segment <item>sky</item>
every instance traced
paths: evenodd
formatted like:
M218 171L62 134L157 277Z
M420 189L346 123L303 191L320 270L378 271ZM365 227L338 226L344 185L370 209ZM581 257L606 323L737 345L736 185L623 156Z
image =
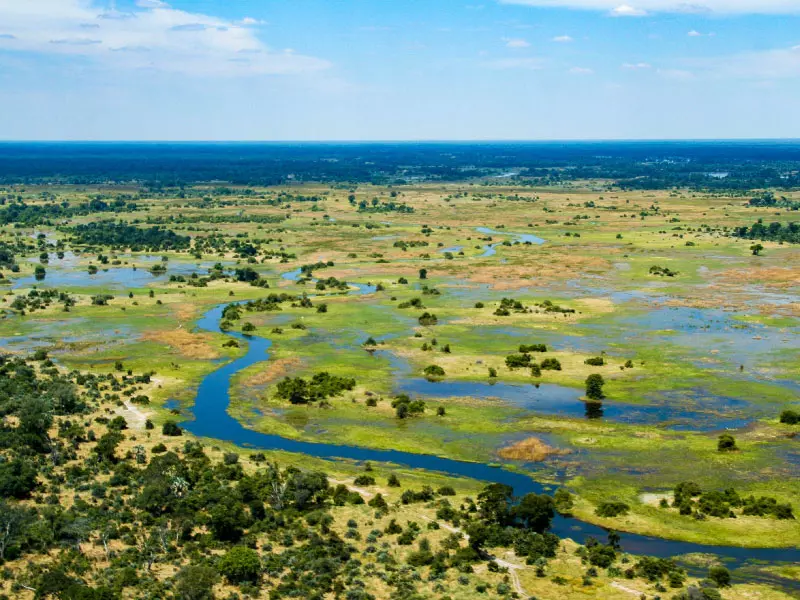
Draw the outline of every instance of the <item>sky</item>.
M0 140L463 140L800 138L800 0L15 0L0 0Z

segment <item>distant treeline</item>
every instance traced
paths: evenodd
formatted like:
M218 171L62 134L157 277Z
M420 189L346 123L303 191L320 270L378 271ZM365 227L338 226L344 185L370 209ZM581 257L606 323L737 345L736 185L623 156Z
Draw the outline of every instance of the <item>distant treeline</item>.
M542 185L585 179L604 179L630 189L661 189L676 187L728 190L748 190L768 187L791 188L800 185L800 142L763 141L705 142L393 143L267 143L261 144L229 143L207 144L169 143L0 143L0 183L57 183L94 184L110 182L135 182L152 190L189 185L198 182L222 181L237 185L271 185L297 181L317 181L392 184L412 183L425 180L460 181L482 177L502 182Z

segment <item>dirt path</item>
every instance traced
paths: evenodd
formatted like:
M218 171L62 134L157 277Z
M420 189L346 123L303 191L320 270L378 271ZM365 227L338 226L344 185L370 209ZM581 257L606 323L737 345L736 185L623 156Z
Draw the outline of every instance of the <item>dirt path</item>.
M620 590L637 596L641 596L642 592L632 588L626 586L618 582L612 582L611 585L615 588Z
M516 564L500 558L496 556L492 556L493 560L500 566L508 569L510 577L516 592L524 597L528 597L529 595L522 585L518 574L518 570L527 568L523 565ZM460 528L449 525L445 523L440 523L440 527L453 533L461 533L468 542L470 536L462 531ZM429 518L424 516L422 518L427 521L433 521Z
M123 416L126 422L130 428L142 430L145 429L145 425L148 417L141 409L127 401L124 401L124 408L120 408L115 411L117 414Z

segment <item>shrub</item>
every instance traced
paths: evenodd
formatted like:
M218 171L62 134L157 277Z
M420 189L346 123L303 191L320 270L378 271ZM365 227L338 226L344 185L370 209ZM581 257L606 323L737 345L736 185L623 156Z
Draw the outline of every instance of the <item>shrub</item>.
M162 429L162 434L168 436L182 436L182 428L173 421L168 421L163 424Z
M792 410L784 410L780 416L780 423L792 425L800 424L800 413Z
M543 370L555 370L559 371L563 369L559 360L555 358L547 358L542 361L540 368Z
M730 572L725 567L719 566L711 566L707 577L719 587L728 587L731 583L731 579Z
M436 365L430 365L425 368L423 372L425 376L429 378L433 378L444 377L445 373L444 369L440 366Z
M218 568L221 574L230 582L236 584L246 582L257 583L261 570L261 565L259 555L255 550L242 546L237 546L228 551L220 560Z
M735 439L732 435L728 434L721 434L718 439L717 449L721 452L729 452L738 450L736 444Z
M601 502L595 510L595 514L602 517L615 517L627 514L630 508L628 505L622 502Z

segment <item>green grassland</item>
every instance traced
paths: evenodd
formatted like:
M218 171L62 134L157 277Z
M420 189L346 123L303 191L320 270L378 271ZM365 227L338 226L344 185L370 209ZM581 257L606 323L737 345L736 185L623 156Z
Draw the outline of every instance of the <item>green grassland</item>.
M195 389L204 376L245 351L224 346L227 336L193 330L202 313L219 304L260 298L271 292L310 296L328 307L324 313L282 304L281 310L245 313L234 329L251 322L256 334L273 342L265 361L238 373L233 380L230 413L253 429L291 438L431 454L479 462L503 462L497 451L523 438L543 436L561 452L542 460L509 464L578 494L577 516L619 530L699 542L751 546L791 546L800 543L798 523L767 518L697 520L650 505L642 495L667 492L689 478L712 490L734 485L742 494L770 495L800 512L795 429L776 423L779 412L798 405L800 310L796 272L800 249L766 242L763 256L752 256L748 242L723 235L724 230L770 218L769 210L743 206L741 199L665 192L592 192L589 186L558 190L464 185L358 186L356 198L388 200L393 191L414 213L360 213L347 201L348 191L313 184L261 191L321 196L320 202L289 202L276 206L232 194L206 209L179 197L144 198L145 212L118 215L118 219L164 219L176 234L198 236L219 233L229 239L266 240L261 248L294 256L248 261L229 249L195 258L184 252L124 253L85 249L65 270L150 268L149 254L166 256L167 271L220 261L233 268L250 266L269 282L268 290L227 279L196 288L160 277L134 288L87 282L64 289L78 300L67 314L57 305L25 314L6 308L0 329L12 352L24 352L28 338L42 345L64 367L103 373L114 372L117 360L136 372L155 371L147 414L158 423L172 416L164 404L171 399L190 418ZM749 423L732 431L740 451L724 455L715 449L719 431L686 429L541 414L499 399L466 397L427 398L424 415L399 420L390 405L397 377L390 355L406 361L413 379L431 364L443 367L446 382L486 383L493 367L499 382L518 385L559 384L582 396L586 376L598 372L605 378L606 405L691 407L698 396L737 400L736 408L720 400L708 418L736 413ZM275 397L275 385L284 377L308 377L322 371L357 380L355 389L320 405L293 405ZM284 279L280 275L321 260L335 265L314 271L313 276L384 287L368 295L322 291ZM504 358L530 343L547 343L546 357L558 359L564 368L533 377L528 369L508 370ZM679 330L673 321L647 321L655 312L692 309L723 325ZM611 498L631 505L629 516L609 519L594 515L596 505ZM8 228L1 233L5 242L44 231L71 246L64 228L43 227L24 231ZM503 298L516 299L531 310L503 316L494 314ZM17 274L4 273L11 281L32 276L38 251L32 249ZM4 285L3 309L32 288ZM514 234L532 233L546 240L543 245L513 244ZM61 267L57 258L45 265L48 275L36 286L48 287ZM56 192L78 201L93 192L65 187ZM438 316L438 325L423 326L416 320L425 310ZM546 312L540 307L546 299L575 313ZM107 306L92 305L91 297L105 292L114 296ZM213 222L243 213L254 222ZM493 256L484 256L484 245L504 242ZM98 266L99 251L121 264ZM258 216L288 217L280 223L258 223ZM675 277L652 275L652 266L668 268ZM399 308L399 304L419 298L424 308ZM587 366L584 360L603 355L605 366ZM377 340L377 353L362 347L369 336ZM476 227L496 228L490 242ZM380 398L376 407L367 406L368 393ZM463 245L451 258L440 250ZM439 291L439 295L424 294L423 284ZM25 191L35 203L36 188Z

